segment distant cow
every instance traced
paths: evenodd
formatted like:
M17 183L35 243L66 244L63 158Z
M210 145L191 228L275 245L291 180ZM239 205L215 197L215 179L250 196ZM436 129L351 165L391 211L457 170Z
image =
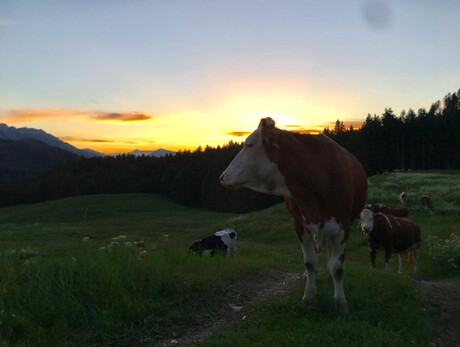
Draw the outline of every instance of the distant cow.
M407 218L409 215L409 209L405 207L399 208L390 208L382 204L367 204L363 207L370 210L374 213L381 213L394 216L397 217Z
M430 206L431 208L431 198L429 196L425 195L423 196L422 196L420 200L423 207L424 205L425 209L428 209Z
M258 127L246 140L242 149L219 178L223 185L230 188L246 187L259 192L284 196L287 208L294 220L295 229L300 242L307 273L307 277L303 301L311 299L316 295L315 272L317 265L317 251L328 251L328 269L334 281L334 297L346 311L346 300L343 287L345 249L348 241L351 221L359 216L367 195L367 178L361 163L352 154L325 135L310 135L291 132L276 128L274 120L270 118L262 118Z
M406 206L407 201L408 197L407 193L403 192L399 195L398 201L399 199L399 201L402 206Z
M201 257L204 253L208 253L211 255L218 253L227 253L228 256L237 256L237 234L236 230L232 229L225 229L217 232L215 234L209 237L203 239L196 242L189 248L188 253L198 253Z
M389 271L389 263L392 252L396 253L399 257L399 268L398 273L402 273L402 254L409 253L409 262L414 262L414 274L417 270L418 266L418 251L421 241L420 228L417 224L410 220L405 218L400 218L380 213L374 214L370 209L364 209L361 213L360 220L361 228L368 240L368 244L371 258L371 266L375 268L375 264L376 252L382 248L385 252L385 270Z

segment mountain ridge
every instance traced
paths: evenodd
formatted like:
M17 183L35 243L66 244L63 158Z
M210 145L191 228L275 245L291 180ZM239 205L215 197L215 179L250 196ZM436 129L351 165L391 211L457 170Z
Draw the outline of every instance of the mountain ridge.
M22 128L18 128L8 125L4 123L0 123L0 139L13 141L18 140L23 140L30 139L42 142L49 146L59 148L70 152L87 158L97 156L104 156L105 154L88 149L79 149L40 129L23 127Z

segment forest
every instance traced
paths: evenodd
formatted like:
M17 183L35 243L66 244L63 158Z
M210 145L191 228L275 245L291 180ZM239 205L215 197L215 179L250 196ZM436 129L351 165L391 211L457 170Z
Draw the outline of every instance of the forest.
M182 151L176 154L158 158L143 156L123 155L114 157L79 158L53 168L33 178L0 185L0 207L89 194L153 193L167 195L175 202L185 205L225 212L244 213L265 208L280 202L282 198L243 189L236 191L229 190L221 186L218 179L222 172L241 149L242 143L230 142L224 146L199 148L193 151ZM390 107L385 109L383 115L368 115L361 128L348 127L338 119L333 129L325 128L323 133L334 140L354 154L362 163L368 175L378 174L386 170L460 170L460 91L446 95L443 100L434 102L428 111L422 107L416 112L411 109L396 116Z

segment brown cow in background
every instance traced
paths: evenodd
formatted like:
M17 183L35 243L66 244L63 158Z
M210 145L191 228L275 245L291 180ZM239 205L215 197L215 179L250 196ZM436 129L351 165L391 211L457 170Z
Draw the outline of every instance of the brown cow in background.
M400 218L380 213L374 214L370 209L365 209L361 212L360 221L361 228L368 240L371 259L371 266L375 268L375 264L376 252L382 248L385 252L385 270L389 271L389 262L392 252L398 254L399 260L399 268L398 273L402 273L402 254L409 253L409 262L412 263L412 254L414 262L414 274L417 270L418 266L418 251L421 241L420 228L417 224L410 220L405 218Z

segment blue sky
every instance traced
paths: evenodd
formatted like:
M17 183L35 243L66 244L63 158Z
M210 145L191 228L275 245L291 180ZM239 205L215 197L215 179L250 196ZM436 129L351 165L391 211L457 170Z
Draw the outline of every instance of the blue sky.
M397 115L403 109L427 107L433 102L460 88L459 1L392 1L388 0L324 1L18 1L2 0L0 4L0 121L12 126L41 128L79 147L88 147L107 152L163 148L173 149L222 144L236 137L231 133L255 130L260 117L271 115L279 126L295 125L300 128L311 129L334 123L337 118L349 123L361 123L368 114L381 114L385 107L392 107Z

